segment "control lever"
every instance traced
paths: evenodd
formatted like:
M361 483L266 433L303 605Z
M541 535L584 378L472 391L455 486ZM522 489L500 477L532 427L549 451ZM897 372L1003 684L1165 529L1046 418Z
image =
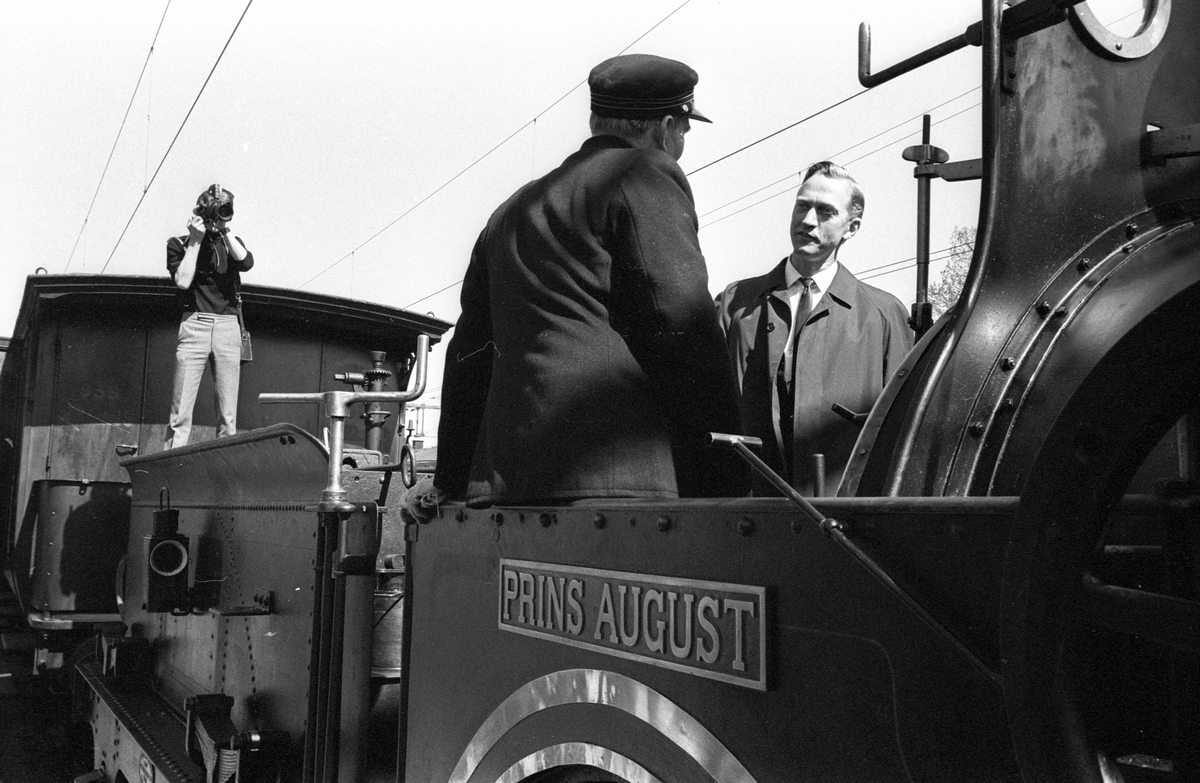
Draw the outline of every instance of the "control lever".
M762 448L762 439L746 436L709 432L709 444L723 444L731 447L756 470L791 501L826 535L833 539L867 571L918 617L953 646L981 673L994 683L1000 684L997 675L922 606L864 551L847 537L845 525L823 514L760 458L750 450L750 446Z
M867 419L869 414L865 413L858 413L853 411L838 403L833 403L832 410L852 424L861 427Z

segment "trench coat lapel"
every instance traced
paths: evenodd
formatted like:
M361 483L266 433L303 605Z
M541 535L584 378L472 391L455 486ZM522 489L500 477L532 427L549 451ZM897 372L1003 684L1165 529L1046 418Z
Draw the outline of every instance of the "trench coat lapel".
M827 288L821 292L819 300L810 311L804 325L815 322L830 315L831 307L837 307L847 309L852 309L852 302L855 292L855 286L854 281L844 267L839 264L838 270Z
M811 346L806 352L805 343L810 344L821 330L844 328L844 322L840 319L839 312L851 310L856 287L855 281L843 266L839 265L837 272L827 288L821 292L820 298L810 311L797 339L794 367L792 405L793 432L788 434L792 441L793 459L789 469L792 486L801 486L805 475L803 448L799 434L803 429L794 423L801 422L801 409L806 407L807 399L803 388L805 372L828 372L830 362L837 362L837 357L820 357L811 355ZM778 434L780 428L777 402L775 414L775 423ZM805 328L819 330L810 333L807 342L804 335ZM829 324L820 323L831 318L839 319Z

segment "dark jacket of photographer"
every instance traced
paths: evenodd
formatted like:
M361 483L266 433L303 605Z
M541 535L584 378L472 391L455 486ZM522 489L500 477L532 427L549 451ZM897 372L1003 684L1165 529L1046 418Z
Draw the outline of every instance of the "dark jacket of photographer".
M239 307L237 294L240 288L240 272L250 270L254 264L253 254L247 249L247 256L240 263L225 248L223 241L215 241L215 234L207 233L201 243L192 284L186 291L177 290L177 300L182 312L198 312L220 314L237 314ZM182 261L188 237L184 236L172 237L167 241L167 267L173 279ZM223 255L225 272L218 272L218 267Z
M592 137L557 169L522 188L494 213L475 245L462 288L462 313L449 344L444 377L435 486L453 498L466 497L472 505L569 500L588 497L658 497L739 495L748 491L749 474L732 451L706 446L708 431L740 432L736 387L709 292L690 186L678 165L666 152L636 148L613 136Z

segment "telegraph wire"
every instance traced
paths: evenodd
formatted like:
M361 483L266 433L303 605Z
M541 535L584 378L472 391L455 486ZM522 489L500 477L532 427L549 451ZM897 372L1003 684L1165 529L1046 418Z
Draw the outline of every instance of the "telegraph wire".
M405 306L405 309L409 309L415 305L454 287L459 285L463 282L463 278L425 296Z
M701 229L727 219L780 196L791 192L794 188L790 186L786 189L778 191L764 198L754 202L740 209L710 221L701 225ZM894 141L888 143L869 152L847 161L843 165L847 166L853 163L868 157L895 145L910 136L915 135L911 133L906 136ZM798 175L793 173L773 183L762 187L750 194L745 195L726 204L704 214L711 214L752 195ZM933 126L940 124L980 106L978 102L940 120L931 124ZM849 150L862 145L863 141L831 157L835 157ZM882 133L886 133L896 128L892 128ZM912 120L906 120L907 123ZM877 134L874 138L881 134Z
M835 153L833 157L837 156L862 145L880 136L890 132L923 115L931 112L965 96L966 95L981 88L975 87L936 106L902 122L888 129L876 134L845 149L838 153ZM701 228L711 225L748 210L756 206L786 193L791 192L792 188L790 187L785 190L779 191L767 197L722 217L701 225ZM706 213L706 215L724 208L739 201L774 185L796 176L797 174L793 173L768 185L764 186L749 194L744 195L724 205ZM460 279L459 280L420 298L409 304L403 309L407 309L443 292L461 284L464 280ZM847 161L845 165L861 160L874 154L890 147L903 140L906 136L898 140L890 142L858 157ZM975 103L953 114L932 123L932 125L937 125L954 118L966 112L978 107L980 103ZM902 261L892 262L883 266L888 266L899 263L905 263L916 259L905 259ZM726 158L735 153L731 153L718 160ZM794 127L800 123L795 123L787 127ZM748 145L741 150L747 149L752 145ZM771 134L764 139L777 134ZM914 134L908 134L909 137ZM816 116L816 114L810 116Z
M145 198L154 180L161 169L183 130L212 76L222 59L254 0L248 0L246 6L234 27L180 126L150 179L143 189L142 194L107 260L101 270L101 275L106 270Z
M874 268L880 270L870 274L855 273L860 280L866 280L899 272L916 266L916 258L912 257L900 262L895 262ZM967 242L932 252L929 260L931 264L935 262L948 261L954 258L957 253L963 248L974 247L974 242ZM898 263L905 264L892 269L883 269L887 266L892 266Z
M857 271L855 275L861 280L866 280L898 272L916 266L916 256ZM969 242L958 244L932 251L928 260L932 263L951 259L962 248L974 245ZM461 284L461 279L425 296L404 307L408 310L414 305Z
M303 288L350 257L356 252L375 239L469 171L531 125L535 125L537 121L587 82L586 78L578 83L534 117L518 128L470 164L416 203L345 255L323 269L298 287ZM623 54L656 29L692 1L685 1L620 51L618 54ZM416 304L462 282L461 280L413 303Z
M889 262L865 269L855 271L855 276L861 280L885 274L889 274L900 269L915 265L917 258L914 256L903 259ZM945 260L952 257L961 247L966 246L961 244L930 251L930 262ZM894 270L888 267L896 267Z
M558 98L558 101L555 101L540 114L513 132L501 142L494 147L469 166L456 174L444 184L424 198L422 198L420 202L416 203L402 214L382 228L380 228L378 232L374 233L371 238L366 240L362 244L355 248L355 250L359 250L363 246L393 226L405 216L412 212L415 209L419 207L435 195L441 190L442 190L453 181L461 177L480 162L493 153L503 145L509 142L509 139L515 136L537 120L549 110L564 100L564 98L579 88L588 81L584 78L583 82L577 84L572 88L562 97ZM691 177L692 174L696 174L697 172L701 172L708 167L713 166L722 161L727 160L734 156L744 152L745 151L758 144L765 142L769 139L779 135L783 132L792 130L792 128L803 124L816 117L853 100L866 92L870 92L870 89L864 89L847 96L838 101L829 104L826 107L819 109L815 112L784 127L778 128L780 130L769 133L756 141L745 145L745 147L739 148L712 161L710 161L699 168L692 169L691 172L686 173L686 177ZM728 214L708 223L704 223L701 227L708 226L726 219L726 217L731 217L746 210L768 201L773 198L775 198L791 190L790 188L786 191L782 191L774 193L766 198L761 199L748 207L733 212L735 213ZM784 179L780 179L771 184L762 186L758 190L748 193L744 196L741 196L726 204L713 210L708 211L707 215L724 208L731 204L737 203L743 199L753 195L756 193L778 184L788 179L794 178L794 174L789 174ZM654 28L651 28L645 32L632 43L620 51L622 54L636 43L640 41L661 24L665 22L677 13L682 8L692 0L685 0L684 4L680 6L660 20L659 24L654 25ZM406 310L414 305L418 305L427 299L430 299L443 292L462 284L462 280L461 279L449 284L451 285L439 288L431 294L427 294L419 299L417 299L403 308ZM318 277L321 276L334 267L346 260L353 251L350 251L347 255L337 259L336 261L320 271L302 284L300 287L303 288ZM902 122L898 125L888 128L888 130L881 132L857 144L853 144L845 150L841 150L843 154L846 151L851 150L863 144L881 136L885 133L895 130L896 127L899 127L905 124L905 122L909 122L917 118L912 118ZM933 110L946 106L946 104L957 100L961 97L981 88L973 88L961 94L940 103L925 112L921 114L927 114ZM879 151L891 147L897 142L893 142L882 146L884 147L876 149L865 155L861 155L852 161L847 161L847 165L852 162L862 160L866 157L873 155ZM979 103L975 103L971 106L963 109L959 112L951 115L946 118L937 121L934 125L938 125L947 120L952 119L956 116L979 106Z
M833 160L839 156L891 132L896 130L921 117L925 114L929 114L981 88L975 87L946 101L898 123L868 138L862 140L826 158ZM797 175L793 173L784 177L714 208L698 216L703 218L767 189L777 185ZM979 103L967 108L974 108ZM748 145L745 149L752 145Z
M147 68L152 57L157 39L170 6L170 0L168 1L153 38L145 61L136 83L128 106L120 124L117 134L88 209L81 228L64 269L64 273L68 270L72 262L74 253L84 232L114 154Z
M870 89L864 89L850 95L772 133L729 153L687 173L688 177L733 156L786 131L798 126L839 106L843 105L868 92Z

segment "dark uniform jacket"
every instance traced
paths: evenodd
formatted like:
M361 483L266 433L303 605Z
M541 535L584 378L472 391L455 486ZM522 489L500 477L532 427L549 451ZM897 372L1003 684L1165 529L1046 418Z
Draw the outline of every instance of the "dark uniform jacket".
M832 495L850 458L860 428L832 411L835 402L857 413L867 413L912 346L913 338L905 308L894 296L860 281L842 265L802 326L797 337L793 385L793 432L781 433L780 393L776 381L790 327L790 311L786 295L785 260L766 275L734 282L718 296L717 303L728 351L737 375L746 434L763 439L761 457L803 494L811 495L816 484L813 454L825 455L825 490ZM755 481L756 494L779 494L768 483ZM785 437L790 437L792 460L788 465Z
M617 137L591 137L557 169L520 189L493 214L475 245L461 292L462 313L447 349L435 485L452 497L466 496L472 505L566 501L587 497L662 497L746 494L749 473L731 451L705 445L708 431L740 431L736 388L710 295L690 187L677 163L663 151L636 149Z

